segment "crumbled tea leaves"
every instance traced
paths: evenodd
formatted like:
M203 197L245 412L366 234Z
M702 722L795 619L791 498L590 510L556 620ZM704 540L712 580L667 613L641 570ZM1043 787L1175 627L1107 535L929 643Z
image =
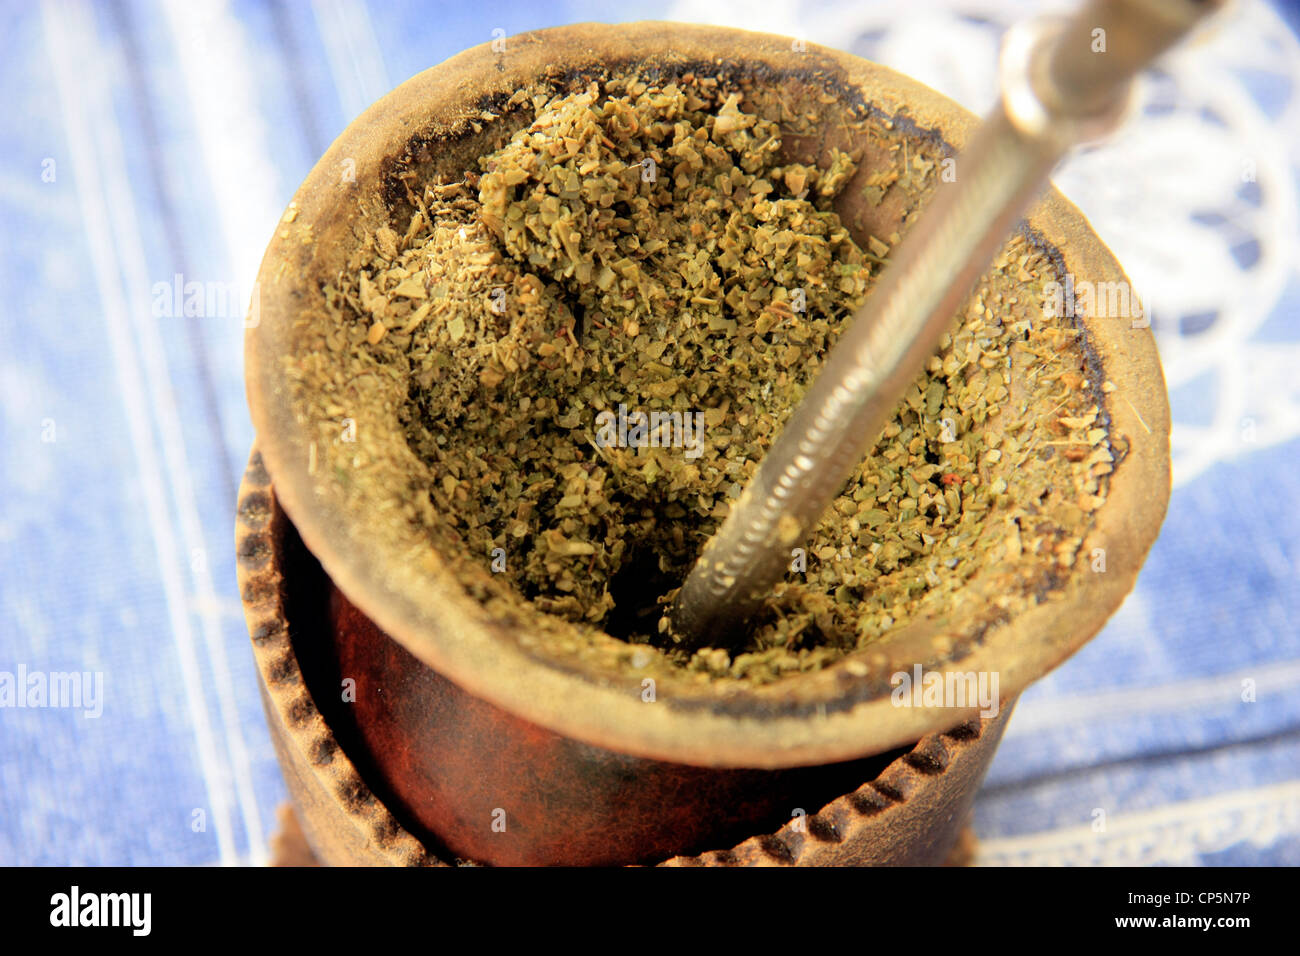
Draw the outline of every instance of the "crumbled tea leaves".
M1043 599L1045 560L1064 572L1073 567L1115 462L1097 392L1087 380L1074 320L1043 318L1035 298L1054 267L1022 238L1011 239L805 548L803 566L774 592L746 650L680 652L664 626L667 603L811 381L900 236L852 235L833 205L845 188L860 190L870 208L901 188L914 209L935 184L937 156L875 119L858 132L889 145L881 168L858 170L860 158L832 147L814 163L794 161L782 144L816 129L826 105L794 110L778 92L692 75L657 85L637 76L611 77L577 91L521 90L507 104L529 118L459 176L445 181L406 181L412 214L365 235L348 264L323 290L325 311L303 314L286 370L321 473L399 554L438 556L470 593L535 651L625 673L691 680L767 682L825 665L924 615L959 622L991 607L1009 613ZM625 448L598 441L597 415L622 408L689 422L701 413L698 455L663 442ZM495 549L505 554L505 571L492 572Z

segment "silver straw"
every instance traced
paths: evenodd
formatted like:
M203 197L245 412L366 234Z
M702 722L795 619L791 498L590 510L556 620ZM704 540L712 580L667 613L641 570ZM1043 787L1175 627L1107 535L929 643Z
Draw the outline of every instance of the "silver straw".
M1040 19L1012 28L1004 43L1000 62L1001 100L956 160L956 182L942 184L883 271L879 282L831 352L824 367L792 415L717 533L709 540L680 591L671 612L672 635L687 648L710 646L734 648L745 638L762 603L786 572L793 548L802 545L879 434L907 388L935 352L961 306L1061 157L1074 145L1112 131L1126 115L1134 76L1221 4L1223 0L1093 0L1071 19Z

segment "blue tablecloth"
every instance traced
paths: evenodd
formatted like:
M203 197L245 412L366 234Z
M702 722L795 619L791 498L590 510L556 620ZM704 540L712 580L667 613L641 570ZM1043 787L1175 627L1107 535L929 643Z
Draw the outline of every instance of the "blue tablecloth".
M992 100L995 47L1003 25L1038 4L795 2L731 6L714 2L525 4L77 2L1 6L0 334L0 674L88 673L80 708L0 707L0 863L264 863L276 805L286 794L265 727L234 579L232 525L236 486L252 440L241 379L242 306L279 214L316 158L354 115L401 80L493 35L589 19L693 18L796 35L888 62L981 110ZM1146 84L1133 130L1114 145L1079 155L1057 178L1152 297L1174 405L1176 485L1167 521L1133 596L1091 645L1025 694L975 808L981 862L1300 863L1300 590L1295 566L1300 555L1300 246L1296 197L1300 151L1300 49L1282 11L1249 0ZM177 315L167 290L194 280L215 294L200 316Z

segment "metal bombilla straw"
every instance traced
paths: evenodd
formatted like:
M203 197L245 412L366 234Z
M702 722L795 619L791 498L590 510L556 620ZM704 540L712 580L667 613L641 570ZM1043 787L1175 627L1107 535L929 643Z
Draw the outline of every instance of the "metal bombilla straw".
M1009 30L1000 56L1001 99L958 158L956 182L942 185L906 236L875 288L829 355L825 365L719 529L706 544L670 611L670 633L684 648L740 646L770 590L785 574L792 548L804 542L882 430L905 390L935 351L974 286L1062 156L1073 146L1114 131L1128 113L1135 75L1221 5L1221 0L1091 0L1074 17L1033 20ZM1093 52L1098 38L1103 38L1105 52Z

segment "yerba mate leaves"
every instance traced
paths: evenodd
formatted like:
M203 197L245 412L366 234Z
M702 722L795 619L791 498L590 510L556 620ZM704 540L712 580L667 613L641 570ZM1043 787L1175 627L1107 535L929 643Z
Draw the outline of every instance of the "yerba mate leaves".
M299 350L286 362L304 421L314 432L318 472L335 480L371 530L404 550L433 548L474 596L540 649L641 675L765 681L825 665L919 614L963 615L1035 601L1045 559L1070 566L1104 490L1112 456L1070 320L1042 317L1032 285L1054 277L1050 265L1020 239L1012 240L801 554L743 653L676 651L659 630L665 605L814 376L843 322L861 304L890 245L873 235L859 248L831 205L858 169L853 156L830 147L817 165L782 157L783 137L806 136L819 120L770 89L725 87L714 78L690 76L656 87L637 77L612 78L572 94L528 93L534 120L453 183L410 184L414 218L375 230L325 292L326 312L301 318ZM932 188L935 159L878 121L863 120L855 134L891 160L857 179L873 198L901 189L912 207ZM670 442L599 442L597 417L623 407L658 419L702 414L704 426L692 453Z

